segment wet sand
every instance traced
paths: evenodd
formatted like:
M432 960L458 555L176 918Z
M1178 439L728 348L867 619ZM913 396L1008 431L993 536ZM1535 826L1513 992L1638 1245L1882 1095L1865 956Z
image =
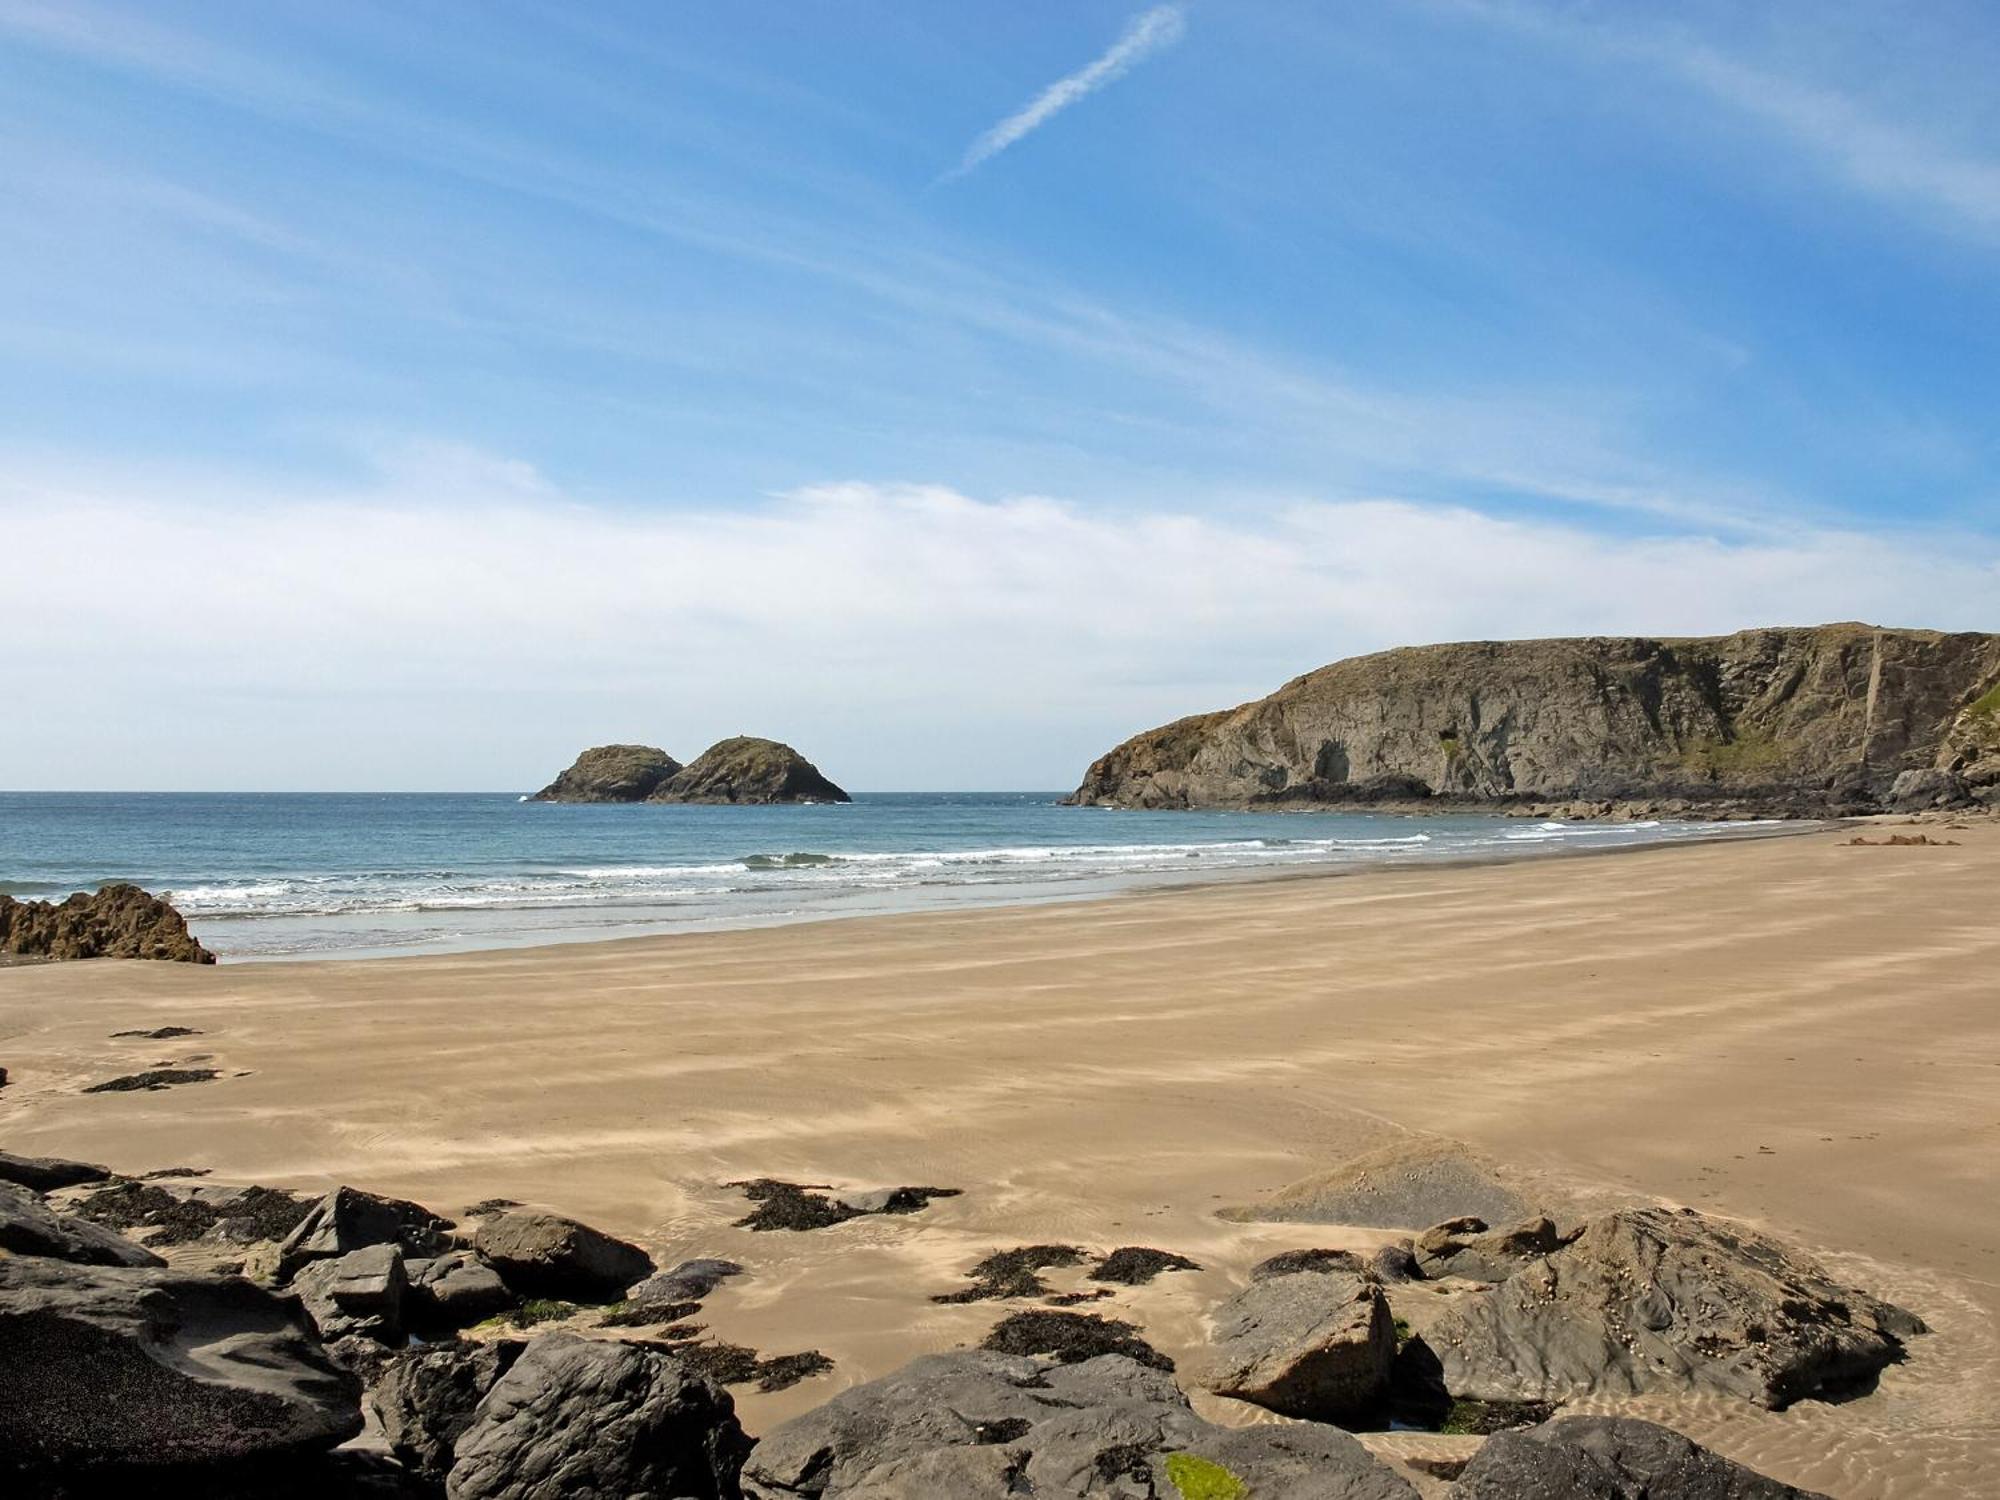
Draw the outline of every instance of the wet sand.
M215 1178L309 1189L344 1181L453 1211L496 1195L549 1207L643 1242L660 1262L722 1254L748 1266L699 1315L714 1334L774 1354L817 1346L838 1368L776 1396L736 1389L753 1432L925 1351L974 1343L1011 1304L933 1305L988 1250L1041 1241L1164 1247L1203 1263L1089 1308L1131 1318L1170 1355L1198 1347L1203 1313L1262 1255L1303 1245L1371 1246L1393 1233L1218 1218L1361 1152L1443 1136L1492 1156L1553 1207L1661 1199L1741 1218L1814 1249L1835 1272L1918 1311L1935 1329L1863 1399L1772 1414L1718 1400L1630 1404L1780 1478L1845 1497L2000 1493L1988 1459L2000 1398L2000 822L1928 832L1959 847L1846 847L1844 832L1563 860L1235 883L1063 905L910 916L428 958L217 967L95 962L0 972L0 1147L101 1160L121 1170L208 1166ZM864 1187L927 1183L965 1189L914 1216L861 1218L822 1232L757 1234L730 1226L748 1207L723 1181L760 1175ZM217 1066L221 1079L152 1093L81 1095L85 1084L159 1065ZM109 1041L111 1031L193 1026L195 1038ZM1384 1434L1389 1452L1465 1441Z

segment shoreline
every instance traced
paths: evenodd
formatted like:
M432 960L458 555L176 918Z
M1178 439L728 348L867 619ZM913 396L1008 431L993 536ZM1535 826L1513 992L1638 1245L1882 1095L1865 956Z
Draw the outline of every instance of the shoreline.
M1946 833L1958 847L1846 848L1853 826L1616 851L1633 859L1529 858L1342 872L1281 870L1118 897L395 959L188 966L90 962L0 972L0 1144L141 1171L188 1164L228 1181L320 1190L340 1180L446 1211L503 1194L577 1217L674 1259L717 1254L750 1268L703 1309L713 1334L769 1353L824 1349L836 1370L781 1394L735 1393L755 1432L924 1351L975 1343L1005 1305L934 1305L989 1250L1034 1242L1158 1246L1202 1265L1103 1303L1177 1358L1200 1346L1204 1314L1265 1254L1315 1243L1365 1249L1398 1231L1224 1218L1356 1156L1400 1142L1463 1141L1556 1211L1662 1199L1755 1224L1813 1252L1842 1277L1912 1308L1934 1327L1867 1398L1773 1414L1712 1400L1619 1402L1778 1477L1841 1496L1978 1495L2000 1406L2000 1212L1990 1188L2000 1117L2000 1018L1990 1000L2000 941L1990 916L2000 824ZM748 1208L727 1182L764 1175L857 1188L925 1182L964 1190L917 1213L802 1233L754 1233L733 1224ZM223 1077L158 1093L83 1095L80 1088L118 1072L200 1057ZM174 1042L106 1040L116 1030L174 1024L200 1033ZM1384 1450L1454 1440L1380 1433Z

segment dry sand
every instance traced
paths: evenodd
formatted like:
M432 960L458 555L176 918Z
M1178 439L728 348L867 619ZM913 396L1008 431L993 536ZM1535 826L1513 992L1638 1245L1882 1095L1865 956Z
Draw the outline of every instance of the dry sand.
M1166 1247L1204 1264L1104 1302L1176 1356L1199 1345L1202 1313L1262 1255L1306 1244L1369 1246L1390 1233L1219 1218L1362 1152L1447 1136L1505 1162L1527 1195L1565 1206L1659 1198L1745 1219L1817 1250L1834 1271L1919 1311L1935 1328L1869 1397L1772 1415L1720 1400L1638 1406L1779 1477L1844 1497L2000 1494L1990 1456L2000 1399L2000 824L1980 823L1951 847L1847 848L1844 833L1518 864L1242 883L1067 905L911 916L460 956L204 968L135 963L62 964L0 972L0 1146L101 1160L128 1172L187 1163L226 1179L311 1188L342 1181L455 1210L494 1195L542 1204L644 1242L664 1265L690 1255L728 1255L753 1272L712 1296L701 1318L717 1334L773 1354L818 1346L838 1370L780 1395L737 1394L753 1432L922 1352L975 1342L1006 1305L932 1305L987 1250L1037 1241ZM745 1206L723 1181L758 1174L845 1185L942 1184L966 1190L914 1216L865 1218L821 1232L755 1234L729 1226ZM224 1078L156 1093L80 1095L86 1083L207 1054ZM107 1040L110 1032L174 1024L204 1033L178 1041ZM1370 1440L1391 1452L1466 1441L1395 1435Z

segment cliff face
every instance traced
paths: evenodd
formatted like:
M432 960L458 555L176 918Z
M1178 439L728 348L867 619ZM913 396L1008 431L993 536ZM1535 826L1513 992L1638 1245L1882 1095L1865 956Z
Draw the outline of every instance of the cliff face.
M1190 717L1134 737L1092 764L1072 803L1173 807L1409 802L1473 806L1562 801L1806 813L1873 810L1889 804L1900 773L1927 772L1924 806L2000 795L2000 635L1891 630L1843 624L1687 639L1599 638L1469 643L1398 649L1334 663L1240 708Z
M659 748L630 745L605 745L584 751L570 767L529 800L580 803L745 803L846 802L851 798L791 746L767 739L739 735L716 743L685 767Z

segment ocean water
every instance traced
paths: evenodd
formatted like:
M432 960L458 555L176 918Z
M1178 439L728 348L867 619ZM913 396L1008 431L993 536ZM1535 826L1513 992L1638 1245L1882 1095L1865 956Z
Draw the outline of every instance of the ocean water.
M1647 823L1565 824L1479 816L1393 816L1363 813L1151 812L1059 807L1056 793L872 794L840 807L550 806L507 794L188 794L0 793L0 893L44 899L129 879L174 901L201 940L226 960L460 950L885 912L1063 898L1304 867L1355 867L1477 857L1528 857L1572 848L1625 847L1743 832L1744 824Z

